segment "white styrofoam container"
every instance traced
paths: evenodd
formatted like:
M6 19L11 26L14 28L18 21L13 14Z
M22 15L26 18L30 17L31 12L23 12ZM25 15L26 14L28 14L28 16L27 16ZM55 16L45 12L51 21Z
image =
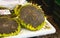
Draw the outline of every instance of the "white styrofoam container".
M39 36L50 34L52 34L56 32L56 29L52 26L54 25L52 25L46 20L45 19L46 23L45 26L51 27L49 28L51 29L46 28L46 29L44 29L45 27L44 26L41 30L35 31L30 31L26 29L22 29L20 33L18 35L14 36L4 37L7 38L26 38L30 37Z

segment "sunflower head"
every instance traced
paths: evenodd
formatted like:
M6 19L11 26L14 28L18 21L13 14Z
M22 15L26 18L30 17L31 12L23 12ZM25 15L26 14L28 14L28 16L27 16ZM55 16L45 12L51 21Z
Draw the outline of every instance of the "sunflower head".
M0 17L0 36L10 36L17 35L20 31L20 26L19 22L15 19L4 17Z
M42 6L37 6L37 4L28 3L20 7L20 9L18 9L17 13L20 20L21 25L26 28L30 30L38 30L42 28L45 22L44 15L44 13L41 7Z

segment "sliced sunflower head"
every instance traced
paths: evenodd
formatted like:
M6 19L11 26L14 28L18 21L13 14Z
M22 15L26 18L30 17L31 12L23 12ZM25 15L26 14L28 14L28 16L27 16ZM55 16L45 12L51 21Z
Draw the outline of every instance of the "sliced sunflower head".
M21 7L20 8L17 13L18 13L18 16L20 20L22 26L28 29L33 31L38 30L40 30L44 25L45 24L44 13L41 7L42 6L37 6L37 3L36 5L31 3L27 3L29 4L26 4Z
M19 22L15 19L4 17L0 17L0 36L10 36L17 35L20 31L21 28Z

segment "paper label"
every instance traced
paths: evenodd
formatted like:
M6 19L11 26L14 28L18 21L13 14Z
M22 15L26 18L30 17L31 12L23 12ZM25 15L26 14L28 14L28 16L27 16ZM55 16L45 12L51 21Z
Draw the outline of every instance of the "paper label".
M6 15L11 14L9 10L0 10L0 15Z

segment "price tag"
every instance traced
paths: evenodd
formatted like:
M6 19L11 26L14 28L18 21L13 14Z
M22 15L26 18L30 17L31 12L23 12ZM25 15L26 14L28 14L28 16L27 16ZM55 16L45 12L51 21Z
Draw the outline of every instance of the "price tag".
M6 15L11 14L9 10L0 10L0 15Z

